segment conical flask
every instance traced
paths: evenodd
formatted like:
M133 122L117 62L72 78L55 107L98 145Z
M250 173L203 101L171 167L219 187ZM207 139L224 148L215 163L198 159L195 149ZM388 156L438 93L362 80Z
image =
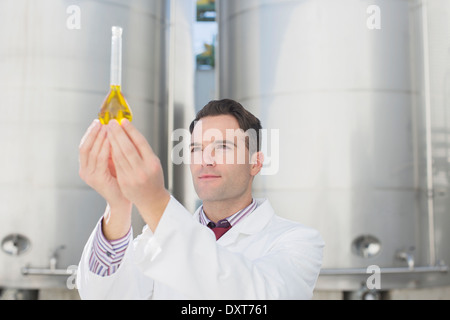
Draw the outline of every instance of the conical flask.
M98 115L99 119L102 124L108 124L110 120L115 119L120 123L125 118L132 122L132 111L121 91L122 61L122 28L117 26L113 26L112 29L111 63L111 73L110 90L104 101L100 111Z

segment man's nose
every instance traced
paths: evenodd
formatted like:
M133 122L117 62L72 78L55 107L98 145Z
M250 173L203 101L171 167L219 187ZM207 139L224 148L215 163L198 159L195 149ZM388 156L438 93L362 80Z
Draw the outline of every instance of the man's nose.
M202 166L214 166L216 165L215 156L215 148L210 145L203 150L202 157Z

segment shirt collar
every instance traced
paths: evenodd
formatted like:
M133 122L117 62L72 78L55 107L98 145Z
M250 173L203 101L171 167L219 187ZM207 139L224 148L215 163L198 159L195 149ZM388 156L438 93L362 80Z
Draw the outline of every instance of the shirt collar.
M226 218L219 221L218 220L218 224L220 224L220 222L224 220L228 221L231 226L235 225L244 218L256 209L257 205L257 203L253 198L252 201L250 205L230 216ZM202 205L200 211L199 216L199 220L202 225L208 225L211 221L206 215L203 210L203 206Z

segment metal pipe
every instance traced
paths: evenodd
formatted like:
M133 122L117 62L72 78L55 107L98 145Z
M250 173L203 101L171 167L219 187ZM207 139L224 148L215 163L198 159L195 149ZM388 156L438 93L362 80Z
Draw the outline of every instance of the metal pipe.
M72 266L65 269L57 269L58 257L59 251L65 249L65 245L61 245L56 248L53 254L50 259L49 264L49 268L33 268L27 265L21 269L22 275L46 275L61 276L70 275L76 272L77 269Z
M449 267L446 265L439 266L423 266L411 268L407 267L392 267L380 268L380 274L404 274L427 273L445 273L449 271ZM345 275L366 275L371 273L367 271L367 268L330 268L328 269L321 269L320 275L328 276Z
M426 145L426 165L427 187L428 226L429 256L429 264L434 266L436 263L435 237L434 228L434 204L433 197L434 199L433 184L433 159L432 150L431 111L430 80L429 75L430 71L429 60L428 26L427 11L427 0L422 0L422 24L423 46L424 68L424 86L425 108Z
M64 269L43 268L34 268L27 266L26 266L21 269L21 273L24 275L36 275L57 276L68 276L73 274L73 273L77 271L70 268Z
M175 105L175 54L176 34L175 30L176 12L177 5L175 3L176 0L170 0L168 4L169 8L168 23L168 27L167 29L169 42L168 49L168 69L167 92L168 118L167 116L168 135L167 139L168 145L167 170L168 190L173 194L173 179L174 173L173 163L171 157L171 151L173 146L172 135L174 128L174 121L175 115L174 111Z

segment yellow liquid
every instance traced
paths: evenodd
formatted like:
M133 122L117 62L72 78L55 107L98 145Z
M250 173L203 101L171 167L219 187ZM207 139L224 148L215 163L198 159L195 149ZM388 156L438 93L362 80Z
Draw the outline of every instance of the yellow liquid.
M109 123L110 120L115 119L120 123L124 118L128 119L131 123L132 119L132 112L125 98L121 92L120 86L112 85L110 91L104 101L101 109L98 115L100 122L105 125Z

